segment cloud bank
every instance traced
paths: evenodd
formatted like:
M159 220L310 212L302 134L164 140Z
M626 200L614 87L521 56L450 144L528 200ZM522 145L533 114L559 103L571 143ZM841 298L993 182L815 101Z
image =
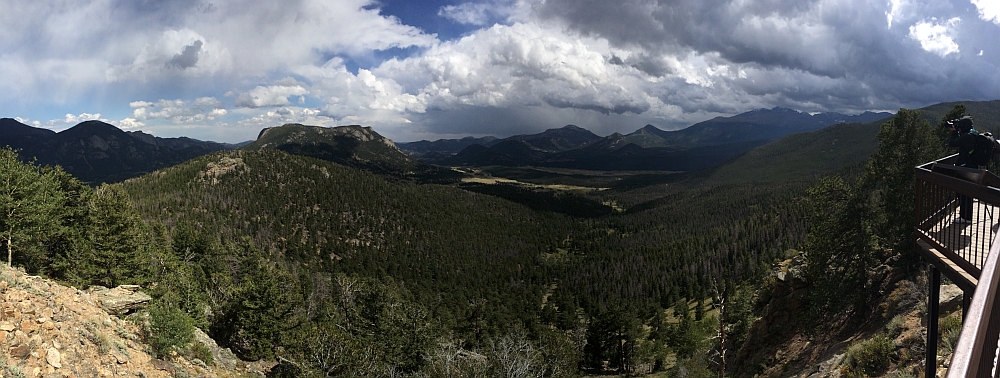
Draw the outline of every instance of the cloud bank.
M103 117L124 128L235 141L253 138L260 129L291 121L323 125L363 123L396 140L433 139L437 137L531 132L572 123L603 132L629 132L648 123L671 129L720 115L729 115L757 108L780 106L806 111L857 112L923 106L939 101L1000 99L1000 4L986 0L891 0L883 3L860 0L731 0L716 2L685 0L637 0L617 3L598 0L490 0L459 3L430 10L440 21L479 27L457 39L443 40L382 11L375 0L257 2L248 0L145 2L117 0L70 0L56 3L9 0L0 21L0 109L6 114L52 128L92 116Z

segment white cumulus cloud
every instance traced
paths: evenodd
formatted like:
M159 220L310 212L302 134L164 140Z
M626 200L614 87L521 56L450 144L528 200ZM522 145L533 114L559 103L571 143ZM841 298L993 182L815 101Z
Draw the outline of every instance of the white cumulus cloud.
M496 18L499 12L495 4L468 2L455 5L448 5L440 8L437 15L443 17L458 23L483 26L487 24Z
M960 51L958 44L955 42L953 36L955 27L961 20L956 17L940 23L934 18L916 23L909 28L909 37L918 41L924 50L938 55L943 57Z
M168 120L176 124L204 123L209 121L213 121L229 113L220 101L212 97L202 97L189 102L180 99L170 100L162 99L156 102L138 101L131 102L130 106L133 110L133 117L130 122L141 124L141 121L160 119Z
M970 0L976 7L979 13L980 18L985 21L990 21L1000 26L1000 3L996 0Z
M125 118L118 122L117 121L118 127L124 130L135 130L146 126L144 123L133 118Z
M421 56L402 60L388 61L373 71L377 76L390 78L404 85L407 90L427 99L429 108L450 109L463 106L487 106L491 107L547 105L557 107L588 109L606 113L641 112L649 108L648 100L638 86L644 79L637 69L607 63L611 50L605 41L562 34L533 25L517 23L511 26L497 25L456 41L437 45Z
M290 123L297 123L320 126L328 126L335 125L335 121L327 117L321 115L321 111L315 109L295 107L283 107L261 112L253 109L244 109L243 113L249 116L227 126L233 126L244 128L257 129L265 127L272 127Z
M166 30L155 42L146 45L130 63L117 65L108 68L106 74L108 81L132 81L145 82L151 79L156 79L173 76L184 76L193 77L214 75L227 71L232 66L232 59L228 50L217 43L208 41L205 37L190 29Z
M251 90L237 95L235 101L235 106L254 108L291 105L288 96L303 96L309 93L302 85L296 84L279 84L269 86L258 86Z
M87 121L98 120L107 122L107 120L101 118L101 114L99 113L94 114L86 113L82 113L78 115L68 114L61 120L57 121L66 124L76 124Z

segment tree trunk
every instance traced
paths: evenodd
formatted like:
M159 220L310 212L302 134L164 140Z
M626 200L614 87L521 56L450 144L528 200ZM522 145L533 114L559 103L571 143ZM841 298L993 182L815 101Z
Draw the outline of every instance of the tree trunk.
M9 228L6 240L8 255L8 268L12 268L12 248L13 230L14 226L12 224L7 227Z
M6 241L8 254L8 268L12 268L12 236L8 237ZM12 235L12 228L11 230L10 229Z

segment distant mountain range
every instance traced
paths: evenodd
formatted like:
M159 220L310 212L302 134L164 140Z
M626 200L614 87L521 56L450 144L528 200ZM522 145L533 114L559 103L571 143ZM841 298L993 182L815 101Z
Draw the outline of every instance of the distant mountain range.
M519 135L501 139L492 137L429 141L395 144L368 127L348 126L331 128L291 124L262 130L256 141L238 145L202 141L189 138L160 138L139 131L125 132L112 125L98 121L87 121L60 132L29 126L9 118L0 119L0 145L15 148L26 161L33 158L41 165L60 165L69 173L92 185L104 182L116 182L177 164L211 152L241 148L251 150L276 149L294 154L308 156L374 172L391 177L414 178L420 181L449 181L457 178L459 173L427 163L451 166L526 166L602 170L646 170L691 171L715 167L751 149L790 134L817 130L836 123L872 122L892 115L888 113L866 113L856 116L828 113L812 115L787 109L776 108L769 110L758 110L731 117L719 117L678 131L664 131L650 124L626 136L618 133L602 137L582 128L571 125L530 135Z
M782 108L756 110L731 117L718 117L677 131L664 131L652 125L648 125L627 135L616 133L602 138L589 131L573 125L547 130L539 134L521 135L500 139L490 137L453 140L424 141L396 144L404 151L417 158L430 163L459 166L536 166L604 170L661 170L684 171L698 170L716 166L753 148L795 133L815 131L831 125L843 123L868 123L891 117L891 113L877 113L867 112L855 116L833 113L810 114Z
M189 138L161 138L140 132L125 132L114 126L100 121L87 121L60 132L29 126L9 118L1 118L0 123L0 147L7 146L20 150L21 159L28 161L34 158L39 165L61 165L63 169L86 183L94 185L104 182L117 182L162 168L172 166L211 152L236 148L232 145L202 141Z

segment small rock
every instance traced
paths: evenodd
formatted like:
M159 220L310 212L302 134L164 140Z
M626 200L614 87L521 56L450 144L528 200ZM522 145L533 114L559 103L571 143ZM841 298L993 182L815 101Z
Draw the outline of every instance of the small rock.
M0 322L0 331L4 331L9 332L15 330L16 327L12 324L8 322L4 321L6 322Z
M43 324L49 321L50 320L46 317L41 317L36 320L39 324Z
M46 361L52 366L56 368L61 368L61 355L57 349L53 348L49 348L46 352Z
M26 320L27 321L23 321L22 320L20 329L24 332L28 334L30 334L34 332L37 328L37 327L34 323L34 322Z
M195 358L191 360L191 363L200 367L204 369L208 369L208 367L206 363L201 360L197 358Z
M31 354L31 350L29 346L25 344L21 344L10 349L10 356L20 359L26 359Z
M166 371L171 374L173 374L175 370L174 366L170 363L159 359L151 359L151 363L154 368L158 370Z
M111 353L115 359L118 364L125 364L129 362L129 357L120 352L116 350L112 350Z

